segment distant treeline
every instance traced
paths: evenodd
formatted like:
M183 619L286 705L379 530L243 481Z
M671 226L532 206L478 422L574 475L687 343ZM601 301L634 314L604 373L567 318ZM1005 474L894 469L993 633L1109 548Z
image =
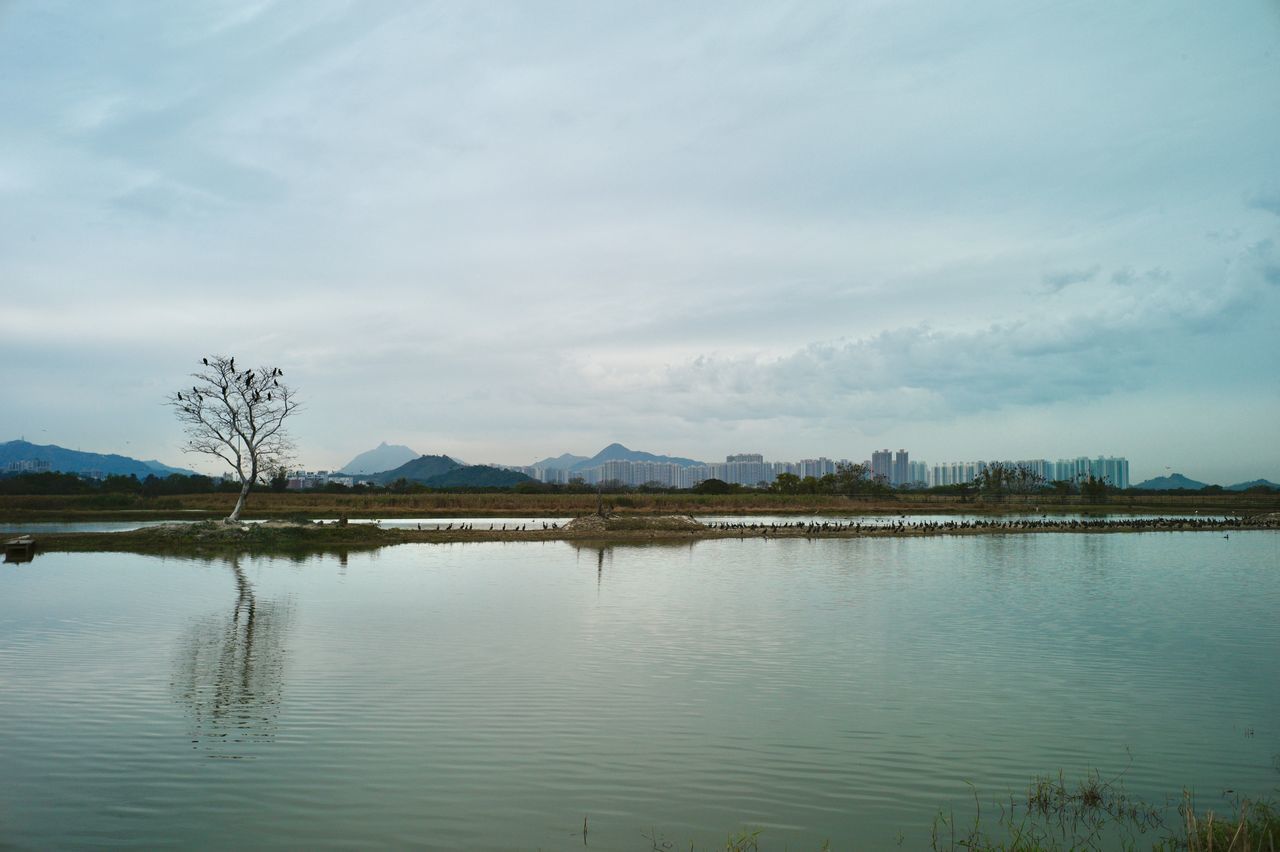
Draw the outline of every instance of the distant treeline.
M236 483L217 480L207 476L174 474L162 477L149 475L140 480L136 475L109 475L100 479L85 477L72 473L43 472L0 475L0 494L13 495L130 494L149 497L222 492L237 493L240 486Z

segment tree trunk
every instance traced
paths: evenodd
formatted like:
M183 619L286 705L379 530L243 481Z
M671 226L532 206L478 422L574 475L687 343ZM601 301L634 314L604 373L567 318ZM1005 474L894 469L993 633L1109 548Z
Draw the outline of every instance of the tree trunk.
M234 523L239 521L239 517L246 501L247 496L252 486L252 480L246 480L243 484L234 508L230 515L225 520L226 523Z

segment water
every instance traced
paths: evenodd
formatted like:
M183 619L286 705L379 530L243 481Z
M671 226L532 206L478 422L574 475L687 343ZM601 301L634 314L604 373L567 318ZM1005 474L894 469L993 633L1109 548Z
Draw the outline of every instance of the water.
M57 522L10 522L0 521L0 531L4 534L26 534L37 535L43 533L65 533L76 532L89 533L124 532L168 524L185 523L194 523L191 519L132 521L107 521L103 522L85 521Z
M938 808L969 808L974 787L993 798L1019 791L1035 773L1124 772L1127 791L1161 801L1193 786L1207 804L1227 789L1272 796L1280 784L1280 623L1280 534L1233 531L1229 540L1211 533L838 540L717 540L679 546L579 549L562 542L406 545L365 554L207 561L115 554L46 554L0 573L0 847L392 847L561 849L580 845L583 815L588 815L591 849L651 849L651 830L678 846L721 847L726 831L761 827L766 848L815 848L826 837L838 848L922 848Z

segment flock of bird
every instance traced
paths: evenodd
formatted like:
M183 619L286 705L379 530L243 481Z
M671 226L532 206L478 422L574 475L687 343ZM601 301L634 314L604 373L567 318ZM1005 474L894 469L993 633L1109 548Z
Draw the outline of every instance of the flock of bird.
M530 528L530 524L513 525L508 530L508 525L504 522L499 529L496 523L490 523L487 531L498 531L523 532ZM455 530L455 524L451 523L443 527L435 527L439 531L475 531L475 523L458 523ZM542 522L541 527L543 531L557 530L561 527L556 523ZM423 528L420 523L416 526L420 532Z
M1237 518L1173 517L1139 518L1081 518L1053 519L1043 516L1037 519L982 519L945 521L897 519L886 523L796 521L791 523L715 522L706 525L711 529L749 534L796 536L883 534L942 534L965 531L1020 532L1063 531L1188 531L1280 528L1280 521L1273 517Z
M279 379L285 373L279 368L274 368L262 377L257 376L252 369L239 373L235 369L234 358L230 358L220 377L225 381L216 383L224 399L233 384L244 393L251 393L249 401L256 404L263 400L262 388L267 387L266 383L269 379L271 388L280 388ZM177 401L184 404L183 408L187 413L196 414L205 397L197 386L192 386L190 395L185 398L181 391L176 394ZM265 399L269 402L274 400L276 394L271 390L266 390ZM204 366L210 366L207 357L201 359ZM254 387L254 382L258 382L258 387Z
M753 521L704 523L706 529L720 533L768 537L800 537L880 535L919 535L976 532L1039 532L1062 531L1090 532L1127 531L1223 531L1243 529L1280 529L1280 518L1273 515L1247 518L1232 517L1074 518L1057 519L1044 516L1034 519L1021 519L911 520L905 516L887 522L841 521L800 521L777 523ZM517 523L488 523L487 532L522 532L538 530L537 522ZM477 528L475 522L452 522L442 526L427 527L427 531L452 532L475 532ZM562 527L557 523L544 521L539 523L542 531L558 531ZM416 529L424 530L420 522Z

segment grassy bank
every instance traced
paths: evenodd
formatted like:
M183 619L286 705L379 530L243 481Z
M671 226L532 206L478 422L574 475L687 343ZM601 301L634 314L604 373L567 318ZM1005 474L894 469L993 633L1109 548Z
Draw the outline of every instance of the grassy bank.
M935 514L1038 512L1050 514L1084 512L1088 513L1235 514L1280 510L1280 496L1250 494L1118 496L1103 504L1084 502L1081 498L1017 497L995 502L942 495L903 493L884 499L865 500L827 494L805 495L752 492L721 495L674 493L604 495L605 502L616 514L724 514L835 515L853 513L890 514ZM334 518L344 514L351 518L471 517L575 517L596 511L595 494L443 493L411 494L341 494L263 491L252 494L243 517L253 519L297 517ZM190 494L148 498L125 494L86 495L0 495L0 521L136 520L225 517L234 505L235 494Z

